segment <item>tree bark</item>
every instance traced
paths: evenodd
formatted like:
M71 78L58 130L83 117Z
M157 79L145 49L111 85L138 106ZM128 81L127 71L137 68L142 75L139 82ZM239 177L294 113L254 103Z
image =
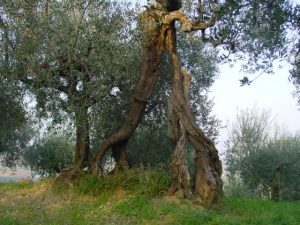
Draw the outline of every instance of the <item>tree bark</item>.
M114 134L109 138L103 142L92 161L91 173L96 174L102 174L101 163L103 158L108 149L122 146L122 148L118 148L124 150L129 139L141 120L145 110L148 99L152 93L158 74L158 67L160 63L164 49L164 32L165 30L161 24L157 22L153 15L157 10L148 9L141 15L143 34L143 60L141 74L137 84L133 91L132 98L127 117L122 127Z
M172 174L172 180L170 192L172 194L178 194L183 197L190 198L192 197L190 186L190 177L188 169L187 150L188 138L188 134L185 129L183 124L180 121L174 106L175 97L174 92L172 92L168 104L168 114L169 136L176 145L175 151L172 156L171 164ZM191 82L191 78L190 74L180 73L184 80L183 85L183 93L187 103L189 103L189 89ZM182 71L186 70L183 67Z
M174 70L174 82L172 90L174 94L173 102L175 111L178 116L180 123L184 128L187 134L189 140L195 149L196 157L195 161L196 165L194 176L195 186L195 192L199 197L200 203L206 207L209 207L217 201L222 191L222 182L221 178L222 170L221 161L219 160L218 153L213 143L200 129L197 125L189 103L185 97L184 91L183 78L181 71L179 59L176 50L176 31L174 26L170 26L167 33L166 42L167 49L171 57L172 63Z
M90 148L89 124L88 115L88 107L80 107L75 110L75 116L76 132L76 136L75 157L75 167L78 169L82 169L88 166L91 155Z
M172 194L177 194L186 198L191 198L192 194L191 192L189 182L190 184L190 178L188 170L187 151L187 147L188 139L186 131L181 123L179 123L180 131L179 138L175 141L177 142L175 150L172 156L171 164L172 174L172 178L170 192Z

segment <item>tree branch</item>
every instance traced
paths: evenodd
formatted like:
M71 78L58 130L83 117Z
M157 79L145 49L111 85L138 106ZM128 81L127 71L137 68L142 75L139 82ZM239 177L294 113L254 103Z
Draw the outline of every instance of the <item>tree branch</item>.
M181 24L181 30L185 32L189 32L193 31L204 30L215 25L216 21L216 17L214 14L211 18L209 22L192 22L186 15L186 14L180 11L174 11L172 12L171 12L165 16L163 23L166 24L170 25L171 23L175 21L179 21Z

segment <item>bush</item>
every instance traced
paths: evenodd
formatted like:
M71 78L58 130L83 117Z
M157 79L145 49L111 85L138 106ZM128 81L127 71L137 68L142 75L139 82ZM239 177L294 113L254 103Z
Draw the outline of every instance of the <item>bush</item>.
M241 179L235 176L230 176L230 174L224 182L224 192L226 196L236 198L248 198L253 197L253 193L251 193L250 189L243 183Z
M24 163L26 166L30 166L31 169L41 175L51 175L59 173L62 169L68 166L72 165L73 157L73 145L70 144L67 139L63 137L50 136L44 138L37 141L31 146L26 149L24 156Z

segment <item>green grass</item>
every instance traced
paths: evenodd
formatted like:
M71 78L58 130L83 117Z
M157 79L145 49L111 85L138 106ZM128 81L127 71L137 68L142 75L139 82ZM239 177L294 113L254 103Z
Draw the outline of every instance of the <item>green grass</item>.
M43 181L37 184L0 184L0 225L86 225L117 224L124 225L128 224L169 225L300 225L300 201L288 202L274 202L255 199L225 198L222 204L215 210L207 211L187 200L165 196L170 181L168 176L159 170L148 171L132 170L122 175L118 174L105 178L83 176L79 186L73 189L54 191L51 180Z
M0 194L5 193L10 191L26 189L29 189L33 187L33 184L31 183L0 183Z

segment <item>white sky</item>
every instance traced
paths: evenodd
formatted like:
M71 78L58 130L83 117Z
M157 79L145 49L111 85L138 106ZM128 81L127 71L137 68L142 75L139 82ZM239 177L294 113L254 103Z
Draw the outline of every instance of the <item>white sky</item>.
M297 105L297 99L292 96L292 93L295 89L292 83L288 81L289 71L290 67L288 65L281 69L276 68L274 74L263 74L249 86L240 87L239 79L241 79L245 76L248 76L250 80L256 77L260 73L252 75L244 74L240 72L240 67L238 66L231 68L227 65L222 65L220 68L220 75L211 89L211 97L214 97L215 101L215 106L213 110L217 117L222 120L224 125L234 121L237 111L242 109L251 108L256 105L258 109L270 109L277 122L284 128L292 132L300 131L300 114L299 107ZM219 141L218 148L222 153L223 147L222 141L223 143L227 135L227 130L223 128Z

